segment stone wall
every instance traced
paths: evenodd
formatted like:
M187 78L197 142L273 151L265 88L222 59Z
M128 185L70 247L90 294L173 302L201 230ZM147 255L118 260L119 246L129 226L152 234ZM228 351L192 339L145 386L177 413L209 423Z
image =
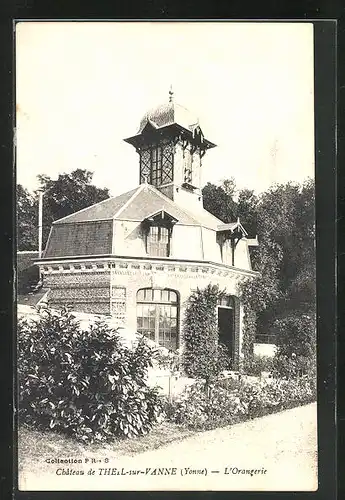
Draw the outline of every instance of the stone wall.
M50 289L49 300L52 307L60 308L67 305L75 311L96 314L110 314L110 269L102 271L93 268L89 271L84 268L83 270L74 270L76 269L65 270L55 273L44 273L44 286Z

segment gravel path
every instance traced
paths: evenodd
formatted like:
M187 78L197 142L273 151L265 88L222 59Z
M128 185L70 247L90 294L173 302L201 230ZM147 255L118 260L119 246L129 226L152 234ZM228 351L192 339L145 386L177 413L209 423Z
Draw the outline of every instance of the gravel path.
M45 477L38 477L32 474L22 477L20 488L28 490L212 490L238 491L242 490L263 491L315 491L317 487L317 425L316 404L311 404L229 427L209 431L159 449L147 452L131 457L109 457L109 462L105 463L61 466L52 464L52 473ZM62 474L61 469L67 470L84 471L84 475L72 475ZM94 475L87 475L91 467L95 470ZM55 474L59 466L61 475Z

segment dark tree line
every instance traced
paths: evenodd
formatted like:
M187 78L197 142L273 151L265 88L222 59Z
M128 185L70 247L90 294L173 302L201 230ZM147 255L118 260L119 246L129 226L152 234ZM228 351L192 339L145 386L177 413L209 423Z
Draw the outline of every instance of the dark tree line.
M100 189L92 184L93 173L87 170L77 169L70 173L60 174L56 180L51 179L48 175L38 175L39 189L46 193L43 195L43 248L47 240L52 222L64 217L89 206L104 200L109 197L109 190L106 188ZM17 238L19 250L36 250L38 247L38 190L32 194L20 184L17 187Z
M244 189L236 193L234 180L226 181L220 186L208 183L203 189L204 207L225 222L231 222L239 218L251 237L258 235L259 245L251 250L252 260L254 269L260 272L261 276L248 286L252 297L251 301L253 308L257 313L257 331L268 334L284 316L315 315L315 232L314 209L314 182L310 179L301 184L291 182L272 186L267 191L257 195L252 190Z

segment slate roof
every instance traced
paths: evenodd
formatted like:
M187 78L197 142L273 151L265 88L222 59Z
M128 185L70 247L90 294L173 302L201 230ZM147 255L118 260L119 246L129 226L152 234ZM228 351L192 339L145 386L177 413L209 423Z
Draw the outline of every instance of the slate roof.
M141 221L148 216L162 209L166 211L178 221L178 224L193 225L198 225L198 221L186 211L185 211L174 202L152 186L148 184L142 184L138 191L136 196L134 196L129 204L120 211L116 217L117 219L126 220Z
M119 196L108 199L54 222L52 226L51 232L43 258L53 258L88 255L108 255L112 254L113 221L117 220L141 222L153 214L163 210L175 219L177 225L201 226L216 231L225 224L200 206L195 213L185 209L173 201L151 185L145 183L130 191Z
M139 187L121 195L101 202L54 222L53 227L58 224L67 224L117 219L118 220L131 220L140 222L151 214L163 209L178 220L177 224L188 225L202 225L217 230L217 228L222 222L204 209L201 208L197 213L188 211L181 207L150 184L141 184Z
M112 253L112 238L113 224L111 220L109 221L93 221L65 223L57 223L53 224L50 236L48 240L47 247L43 258L70 256L93 255L107 255Z
M54 222L54 224L61 223L70 223L90 221L103 220L112 219L114 216L124 205L132 196L138 189L137 188L122 194L116 197L109 198L98 203L67 216Z

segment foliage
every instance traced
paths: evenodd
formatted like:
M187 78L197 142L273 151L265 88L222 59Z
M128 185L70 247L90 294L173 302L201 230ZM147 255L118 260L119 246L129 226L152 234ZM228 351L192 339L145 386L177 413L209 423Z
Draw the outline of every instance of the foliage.
M311 381L316 385L316 366L317 368L316 358L314 355L309 357L305 356L299 356L293 355L289 357L285 355L276 355L272 360L272 373L274 377L282 378L286 380L295 379L301 376L307 375Z
M77 169L69 173L60 174L56 180L52 180L49 176L43 175L39 175L40 189L45 191L43 216L43 240L46 242L52 222L87 207L104 200L109 197L109 192L108 188L99 188L92 184L93 172L83 169Z
M233 222L238 216L249 234L255 236L257 233L257 211L258 199L253 190L245 189L237 191L234 178L223 180L220 187L208 182L204 187L202 191L204 208L221 220L226 223Z
M254 346L256 330L256 313L251 308L249 304L244 306L243 330L242 331L242 355L240 366L240 370L245 372L249 374L254 354Z
M308 377L301 377L290 381L274 379L260 381L256 380L252 382L246 380L236 381L231 380L231 384L218 383L211 387L210 397L206 397L205 392L200 384L196 384L186 389L179 399L169 405L166 412L167 418L174 422L191 429L204 430L229 425L249 419L266 415L270 413L312 402L316 400L316 387Z
M60 174L56 180L51 179L48 175L39 175L38 178L40 186L39 190L43 190L44 194L43 199L43 245L47 240L52 222L87 207L104 200L109 197L109 190L106 188L101 189L92 184L93 173L87 170L77 169L69 173ZM37 223L38 213L38 191L32 195L25 189L18 184L17 191L18 227L18 245L21 250L37 249L38 231Z
M236 217L236 204L234 200L235 187L233 179L222 182L223 183L220 187L208 182L202 191L204 208L224 222L232 222Z
M18 183L16 193L17 224L17 232L18 250L35 250L38 246L38 203L34 196L26 189Z
M257 222L258 212L258 198L255 194L253 190L244 189L239 191L237 202L236 212L236 216L240 218L242 224L246 229L249 235L257 235L257 228L258 220Z
M298 277L300 273L308 269L311 277L315 268L315 233L314 210L314 185L311 179L301 185L290 183L274 186L260 196L258 207L258 232L263 243L262 253L269 251L266 244L274 242L281 250L281 255L277 264L279 287L282 293L286 293L291 285ZM312 305L316 299L312 297Z
M245 408L239 398L236 390L231 392L224 388L219 386L213 387L209 396L207 396L201 383L188 387L180 397L173 405L174 411L167 412L167 416L176 423L181 424L189 428L200 430L209 429L239 421L239 419L235 418L245 414Z
M178 350L164 352L162 349L155 349L153 356L153 360L157 365L161 369L168 370L172 373L176 373L180 371L180 351Z
M293 316L297 322L303 322L303 316L315 316L315 235L314 212L314 183L309 180L301 185L290 183L283 185L276 185L260 195L255 206L259 239L259 245L252 257L254 268L260 272L260 277L255 279L248 279L239 285L239 291L246 308L256 312L256 329L258 333L267 333L273 329L277 335L278 342L280 335L284 335L280 328L285 326L278 323L284 315ZM300 339L293 335L295 346L293 350L297 350ZM251 340L253 340L252 324L247 328L251 333ZM250 313L247 318L251 319Z
M278 356L284 355L290 357L293 355L311 358L315 355L316 347L316 319L315 315L301 314L297 316L293 313L281 318L276 319L273 325L274 329L279 332L278 341Z
M223 370L228 366L227 350L223 345L218 342L219 333L218 328L217 307L218 299L225 293L220 291L218 286L209 284L205 289L198 289L192 293L188 300L184 318L183 331L185 345L183 352L183 366L186 373L189 376L205 380L206 386Z
M27 294L34 290L38 283L40 278L39 274L39 270L38 266L33 265L18 272L17 283L17 290L18 294Z
M249 359L246 365L246 370L245 370L248 375L255 376L261 376L262 372L272 372L274 368L274 361L272 357L264 356L252 355Z
M238 284L238 291L241 298L244 309L243 340L242 345L243 363L242 367L245 373L251 373L254 362L254 348L255 336L257 331L258 313L263 314L280 296L276 281L272 272L266 279L262 276L251 278L246 278Z
M94 323L87 331L81 330L78 321L67 310L59 313L43 308L37 321L21 320L18 325L19 416L21 422L34 427L39 430L54 430L74 437L85 442L106 441L115 436L124 436L131 437L147 433L159 417L161 409L157 392L147 386L145 380L152 356L151 349L142 338L132 350L122 345L118 332L101 322Z
M273 370L276 376L282 377L288 379L297 377L303 374L307 374L316 380L316 318L315 314L308 315L306 314L300 314L296 315L294 311L281 318L279 318L274 322L273 327L276 331L279 331L277 351L273 361Z

